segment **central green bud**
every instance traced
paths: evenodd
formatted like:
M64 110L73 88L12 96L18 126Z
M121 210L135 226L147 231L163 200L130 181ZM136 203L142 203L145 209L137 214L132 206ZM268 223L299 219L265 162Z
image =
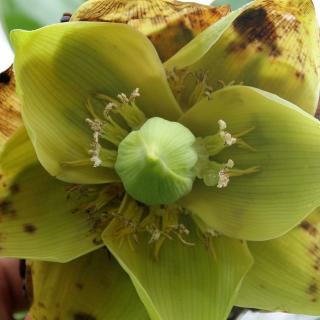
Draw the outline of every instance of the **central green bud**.
M196 150L194 148L195 138L191 131L179 123L169 121L156 117L147 120L139 130L131 132L119 145L117 159L115 165L115 169L121 179L127 193L135 199L145 204L150 205L171 204L191 191L193 182L195 178L195 172L194 168L198 158Z

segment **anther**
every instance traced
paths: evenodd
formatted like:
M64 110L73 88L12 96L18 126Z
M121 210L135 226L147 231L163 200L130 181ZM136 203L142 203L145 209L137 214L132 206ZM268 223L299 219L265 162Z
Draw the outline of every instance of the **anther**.
M232 168L233 168L235 164L233 160L231 159L229 159L226 165L226 167L231 169Z
M222 131L226 129L227 127L227 125L225 121L220 119L218 122L219 130Z
M227 125L225 121L220 119L218 122L219 129L219 133L221 137L224 141L224 144L228 146L231 146L237 143L237 138L233 137L229 132L224 131L227 127Z
M118 99L123 103L126 104L130 102L129 98L125 95L127 94L121 93L117 95Z
M129 99L130 101L134 101L137 97L141 97L140 96L139 88L136 88L131 94Z
M228 186L230 180L230 176L228 171L227 169L223 169L219 171L218 175L219 179L218 183L217 188L224 188Z
M103 114L106 119L109 119L111 111L117 107L117 105L115 103L111 102L109 102L106 106L104 110Z

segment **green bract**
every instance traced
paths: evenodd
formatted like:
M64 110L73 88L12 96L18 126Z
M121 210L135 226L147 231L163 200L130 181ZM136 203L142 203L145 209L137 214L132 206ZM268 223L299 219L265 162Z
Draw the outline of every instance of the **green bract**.
M234 304L272 310L283 309L295 312L319 313L319 277L315 270L319 267L320 251L315 242L319 240L318 213L308 216L320 206L320 122L302 109L313 111L319 85L319 58L311 49L300 98L297 92L297 84L288 70L294 68L288 55L269 57L277 51L264 42L256 60L252 62L252 50L258 43L249 42L241 55L246 58L243 64L237 59L238 69L229 63L236 56L225 56L226 45L245 16L258 12L267 22L271 13L284 14L292 9L286 1L257 1L245 8L234 12L203 32L163 65L156 50L146 36L127 25L110 22L73 22L45 27L31 32L16 30L11 36L16 55L14 66L24 126L15 132L2 148L0 159L2 178L0 210L0 255L32 259L31 268L34 274L35 302L30 313L36 319L50 313L51 318L77 319L225 320ZM307 18L313 15L308 1L302 1L299 13L291 19L302 19L297 31L308 31L310 35L302 52L310 50L309 41L314 35L314 25ZM277 84L270 83L271 63L280 68ZM251 34L252 26L240 24L243 35ZM225 85L233 80L245 80L245 84ZM296 274L295 278L285 274L291 268ZM277 49L286 49L279 37ZM303 267L297 267L296 259L303 259ZM215 80L221 80L222 88L217 87Z
M251 2L245 10L241 9L234 12L207 29L183 48L173 57L166 62L166 68L170 70L174 69L176 73L207 71L207 81L215 90L220 87L222 83L244 83L276 94L294 103L309 113L314 114L317 106L320 87L319 58L320 45L317 19L312 0L275 0L268 2L261 0ZM179 94L179 99L183 108L190 107L189 93L196 84L189 79L185 82L189 87L189 91Z

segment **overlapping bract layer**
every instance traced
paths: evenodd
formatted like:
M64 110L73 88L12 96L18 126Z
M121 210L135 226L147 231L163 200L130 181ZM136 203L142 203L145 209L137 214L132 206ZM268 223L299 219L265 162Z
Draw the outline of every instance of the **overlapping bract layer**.
M319 55L320 47L318 24L312 0L298 0L294 1L284 0L271 1L267 0L257 0L252 2L244 9L239 9L206 30L182 49L166 63L166 68L170 70L174 69L178 75L180 69L183 75L187 72L207 72L208 83L215 89L221 87L221 81L226 84L233 82L256 87L278 95L283 98L294 103L309 113L314 114L318 102L320 69ZM189 91L195 84L191 81L187 81L185 85L190 88L181 97L180 101L188 107Z

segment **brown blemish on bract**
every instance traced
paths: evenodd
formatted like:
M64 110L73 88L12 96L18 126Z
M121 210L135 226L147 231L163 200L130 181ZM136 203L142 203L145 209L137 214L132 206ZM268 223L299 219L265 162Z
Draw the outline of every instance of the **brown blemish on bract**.
M310 235L310 236L315 237L319 235L319 230L313 225L309 222L305 220L306 221L301 222L300 226L303 230L307 231Z
M76 282L78 283L75 283L76 288L81 291L82 290L83 290L84 285L82 283Z
M7 84L9 84L11 79L11 69L9 69L1 73L0 74L0 83Z
M96 245L100 245L104 242L100 239L94 238L92 241L93 244Z
M12 206L11 202L7 201L8 200L4 200L0 202L0 214L5 215L7 214L8 210L10 210L11 206Z
M316 257L320 256L320 246L316 243L315 243L311 245L309 251L312 256L316 256Z
M18 184L13 184L15 185L10 186L10 190L11 194L16 194L20 192L20 188Z
M34 234L35 233L37 229L35 225L28 223L26 224L24 224L23 227L23 231L30 234Z
M20 105L15 93L15 80L13 72L12 67L0 74L0 141L5 140L13 134L16 130L22 124L20 112Z
M281 52L277 44L278 37L274 23L269 17L267 11L262 7L257 7L255 8L250 8L246 10L238 16L233 23L234 28L238 34L242 37L242 41L240 43L232 44L229 49L232 51L236 51L244 49L251 43L256 41L262 43L270 49L270 55L275 57L279 56ZM260 52L262 50L262 46L258 46Z
M93 316L87 313L83 312L78 312L74 314L73 320L95 320L97 319Z
M317 294L319 289L317 284L316 283L312 283L308 288L307 292L312 295L316 294L316 292Z
M174 54L182 47L192 40L195 36L203 31L208 27L219 20L230 12L230 6L222 6L216 7L194 3L188 3L176 1L155 0L151 3L139 0L135 1L119 0L102 0L84 4L72 17L72 21L97 21L121 23L127 24L148 36L151 41L154 45L162 61L169 59Z
M0 201L0 218L3 217L10 218L14 218L16 216L16 212L11 202L6 200L2 200L4 201Z
M315 271L319 271L320 269L320 255L315 258L313 267Z
M1 242L5 241L7 237L2 233L0 233L0 242Z
M315 116L319 121L320 119L320 98L318 104L317 109L315 115Z
M33 294L33 270L31 265L27 263L26 270L26 274L25 283L27 298L29 303L32 304L34 295Z
M302 80L306 79L305 78L305 73L300 71L297 71L295 74L296 78Z

